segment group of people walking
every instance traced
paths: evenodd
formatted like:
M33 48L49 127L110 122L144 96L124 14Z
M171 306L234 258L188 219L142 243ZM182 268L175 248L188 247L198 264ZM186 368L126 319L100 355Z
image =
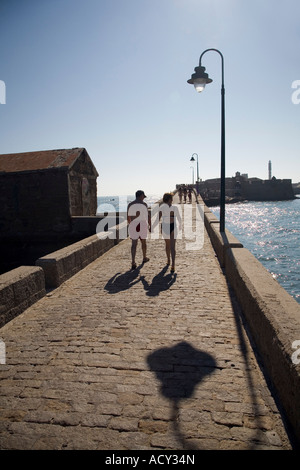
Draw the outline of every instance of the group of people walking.
M183 185L178 188L179 201L181 205L183 199L184 203L186 203L188 197L189 203L192 203L192 198L193 188L190 186Z
M136 269L136 253L138 241L140 238L142 247L143 259L143 263L148 262L146 239L149 231L151 231L151 216L148 210L148 207L144 200L146 196L143 190L138 190L135 195L136 199L129 204L127 210L127 218L129 225L129 236L132 242L131 249L132 269ZM181 219L177 206L172 206L173 200L173 195L170 193L164 193L162 204L160 205L157 218L152 227L153 230L161 220L161 232L165 242L165 247L167 258L167 265L171 265L171 273L175 273L175 263L176 251L175 247L176 243L176 236L181 227Z

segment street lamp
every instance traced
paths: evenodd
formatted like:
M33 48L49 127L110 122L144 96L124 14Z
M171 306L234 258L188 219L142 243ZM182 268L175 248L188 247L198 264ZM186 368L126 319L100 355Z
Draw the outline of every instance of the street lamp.
M195 154L197 158L197 175L196 186L197 194L199 194L198 186L199 184L199 170L198 159L198 155L197 153L193 153L191 158L190 161L195 161L194 156Z
M211 51L215 51L220 55L221 59L222 74L221 95L221 176L220 199L220 232L225 232L225 99L224 76L224 59L222 54L219 50L211 48L204 51L200 56L199 62L199 66L194 69L195 72L187 82L190 84L193 84L197 92L202 92L207 84L212 82L207 73L205 73L205 67L201 66L201 61L202 57L206 52Z
M195 161L194 156L195 154L197 158L197 181L199 181L199 170L198 159L198 155L197 153L193 153L192 157L191 157L190 161Z

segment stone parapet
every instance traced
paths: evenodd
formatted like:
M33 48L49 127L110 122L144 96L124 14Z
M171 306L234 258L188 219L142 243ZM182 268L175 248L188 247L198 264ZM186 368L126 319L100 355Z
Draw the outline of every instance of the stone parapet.
M300 362L294 359L297 355L294 347L300 340L300 305L273 277L269 271L227 230L222 235L220 232L218 219L205 207L204 215L206 228L219 261L229 283L233 289L243 311L250 334L262 359L266 372L279 398L289 422L298 441L300 442Z
M24 311L46 294L46 289L56 288L122 240L127 237L127 221L125 221L114 227L114 232L101 232L74 243L40 258L36 262L36 266L21 266L17 268L0 275L0 328Z
M54 288L58 286L78 272L115 245L116 240L112 238L109 238L110 232L102 232L84 239L57 251L40 258L36 261L36 265L41 267L44 271L45 275L46 288Z
M227 250L233 248L243 248L243 244L230 232L226 228L224 233L220 233L220 226L219 219L204 205L204 219L205 227L207 231L214 249L218 257L221 267L225 267L225 259Z
M36 267L22 266L5 273L0 276L0 328L17 316L45 295L45 280L44 273L41 267Z

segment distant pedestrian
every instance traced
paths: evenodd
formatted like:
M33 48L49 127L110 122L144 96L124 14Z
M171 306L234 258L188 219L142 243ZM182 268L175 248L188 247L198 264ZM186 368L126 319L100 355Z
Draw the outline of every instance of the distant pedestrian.
M180 205L182 202L183 191L181 185L178 190Z
M192 190L189 186L188 191L189 204L190 203L192 202Z
M137 245L139 238L141 242L143 256L143 263L144 263L150 260L147 256L147 246L146 241L148 234L148 229L150 230L151 217L148 211L148 207L144 200L146 196L143 190L138 190L135 195L136 199L129 204L127 210L127 220L129 224L129 236L132 242L131 249L132 269L136 269L136 255Z
M183 190L184 199L184 203L186 203L187 197L187 189L185 186Z

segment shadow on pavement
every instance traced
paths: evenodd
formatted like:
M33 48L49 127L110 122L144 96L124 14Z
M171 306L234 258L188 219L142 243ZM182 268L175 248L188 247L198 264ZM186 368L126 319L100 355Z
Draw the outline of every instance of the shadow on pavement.
M128 289L139 282L140 282L140 271L143 264L140 264L136 269L128 271L124 273L116 273L105 285L104 289L111 294L114 294Z
M177 273L171 274L173 273L166 274L169 266L165 266L156 276L154 276L150 284L147 282L144 276L141 276L141 280L144 286L145 292L146 290L146 295L151 296L157 296L163 291L168 290L171 286L176 281Z
M205 377L213 373L217 366L214 358L209 354L196 349L187 342L181 342L170 348L161 348L148 355L147 360L148 365L153 373L155 373L161 384L160 390L162 395L171 401L172 405L172 415L171 417L176 438L179 442L183 449L195 449L185 437L181 429L179 419L180 401L189 398L193 395L196 386L200 384Z
M251 405L255 423L252 440L248 450L255 450L261 442L260 434L262 429L264 429L264 422L260 410L261 405L258 396L257 386L252 372L253 368L251 362L251 348L255 355L257 362L260 366L270 390L281 414L282 420L286 427L286 431L290 438L292 446L295 444L293 436L275 391L269 378L264 369L262 360L257 349L255 342L253 339L239 303L231 287L228 282L228 291L230 295L239 342L239 346L244 358L246 367L245 368L248 385L248 389L251 397ZM250 350L247 344L247 338L251 347Z
M141 276L140 273L143 263L136 268L136 269L128 271L124 273L116 273L106 284L104 288L107 292L111 294L115 294L129 289L137 283L142 282L147 296L157 296L161 292L166 290L170 288L172 284L176 281L177 273L171 274L173 273L166 274L168 266L164 267L152 280L150 284L148 282L145 278L145 276Z

